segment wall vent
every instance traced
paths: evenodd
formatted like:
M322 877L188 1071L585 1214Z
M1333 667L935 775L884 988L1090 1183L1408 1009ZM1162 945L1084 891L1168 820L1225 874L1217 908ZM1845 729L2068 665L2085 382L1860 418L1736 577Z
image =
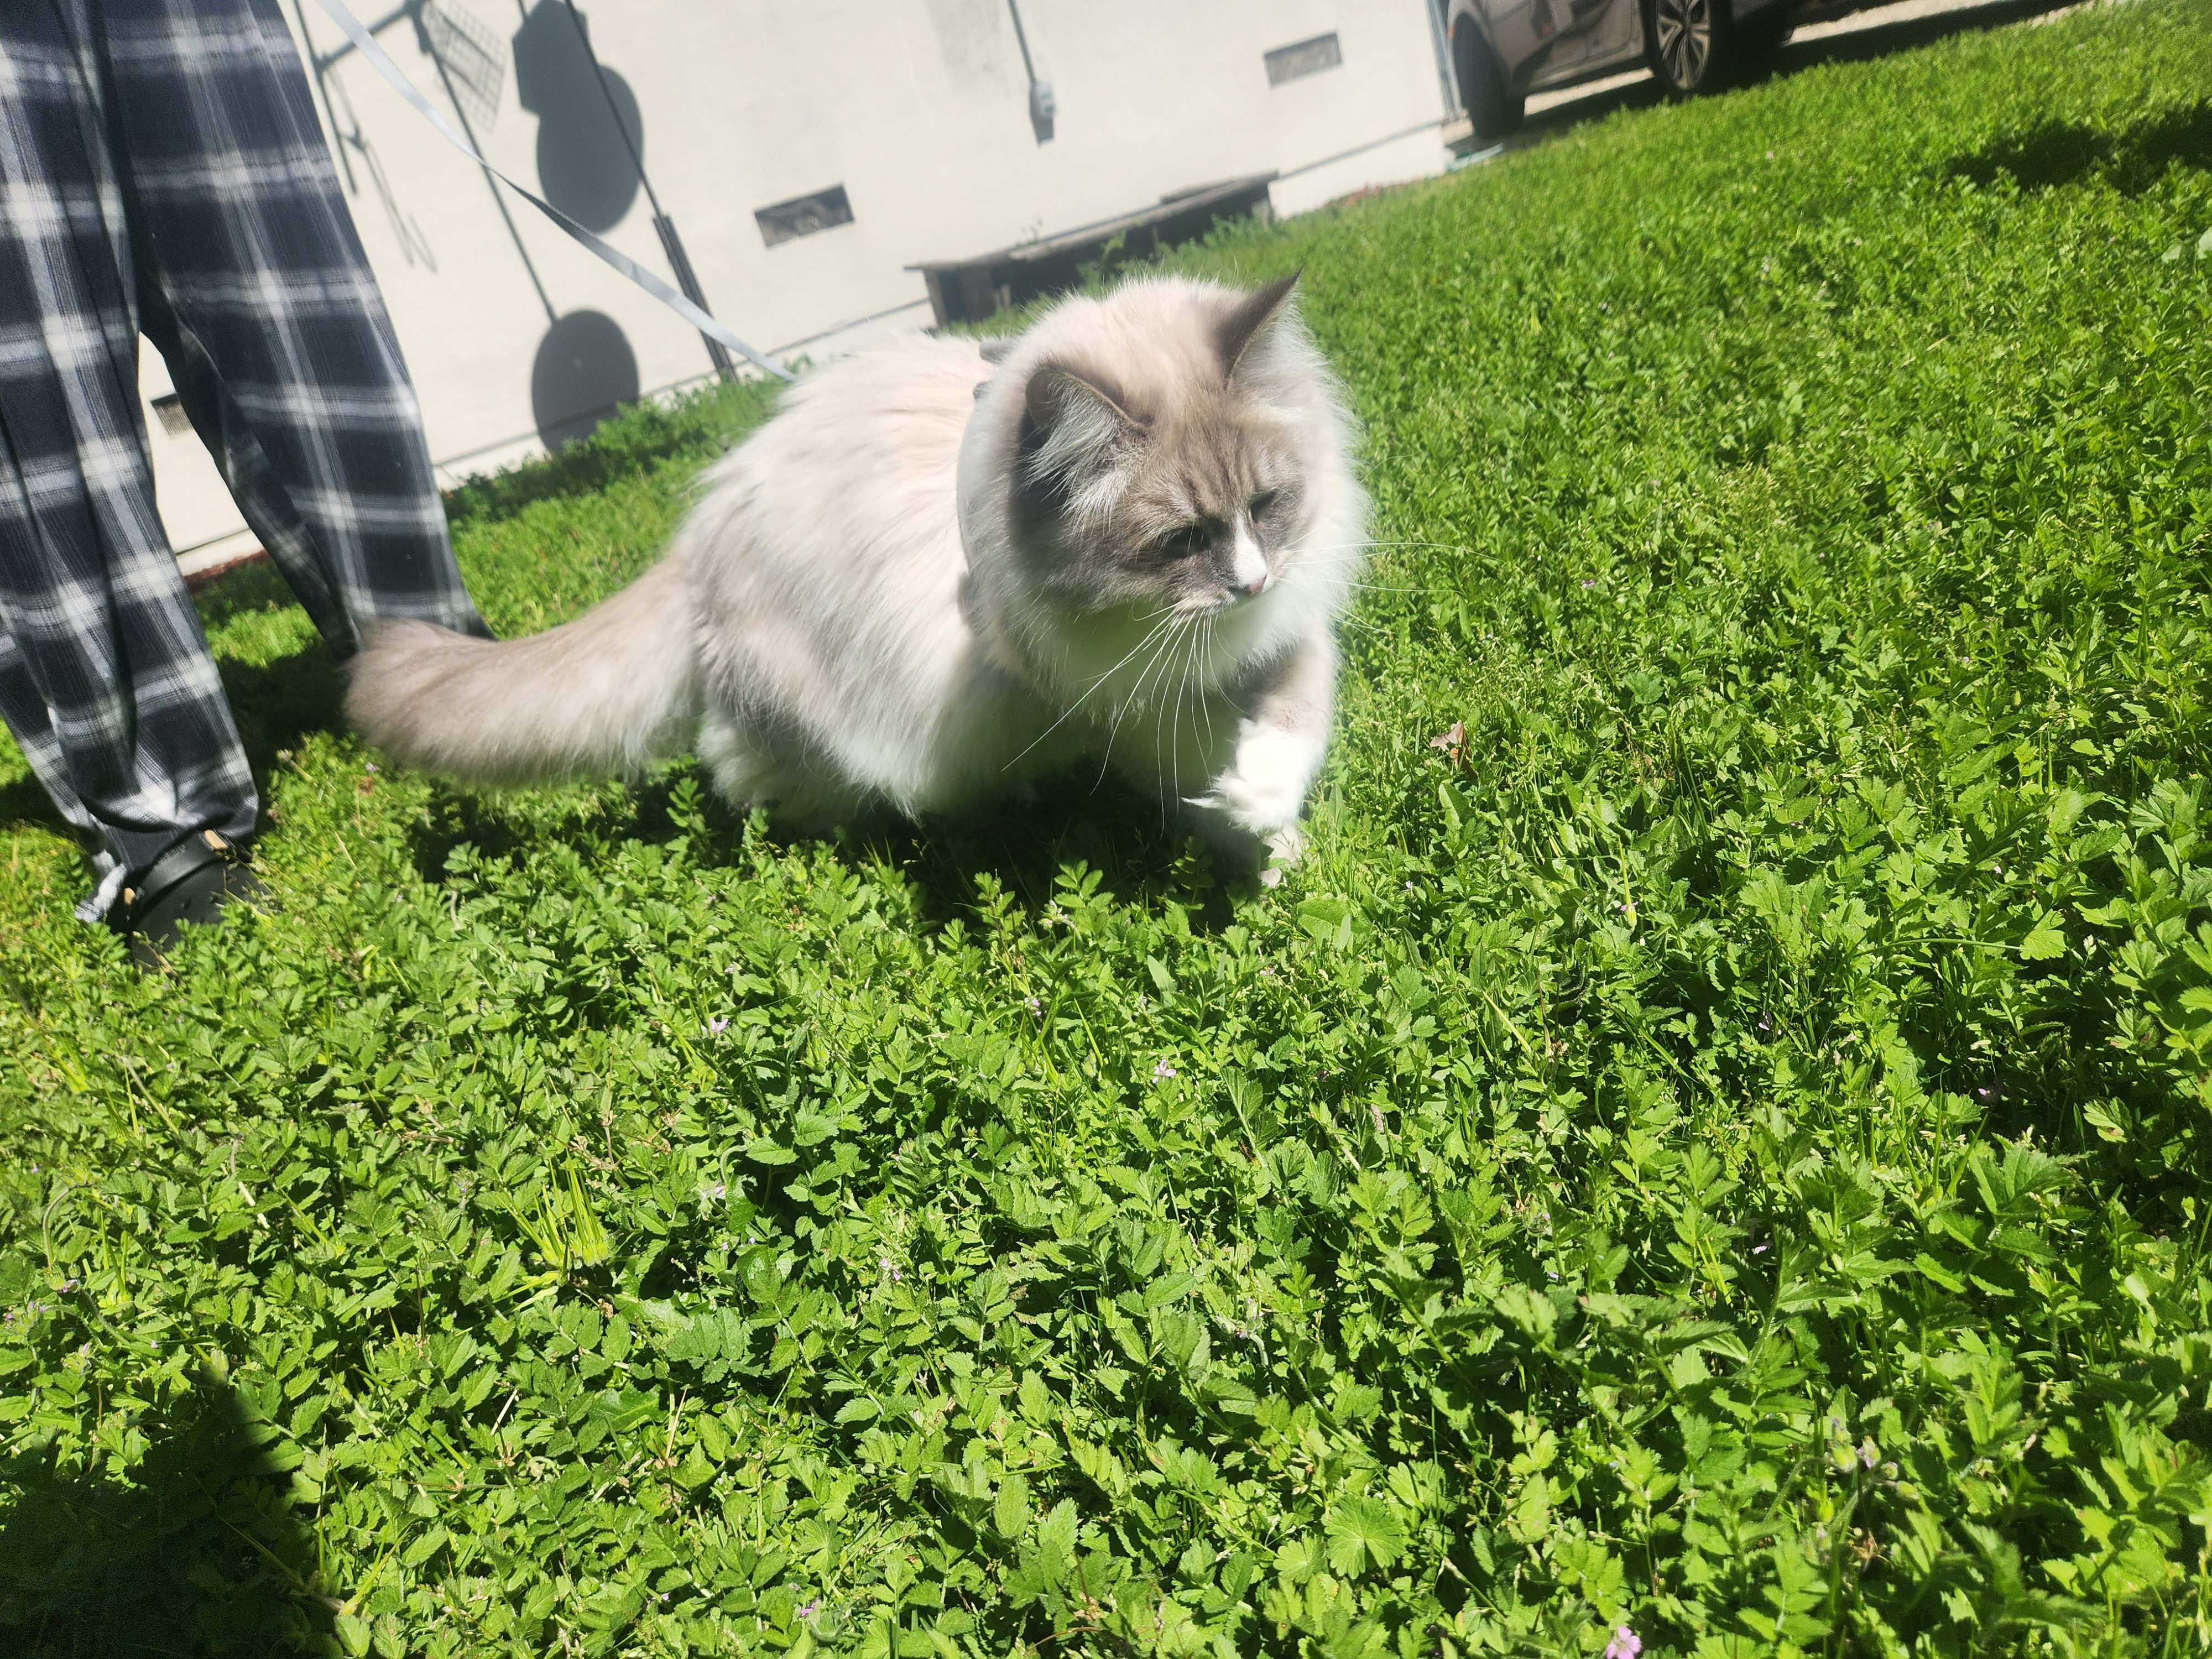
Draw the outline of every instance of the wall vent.
M1265 52L1264 60L1270 85L1276 85L1340 66L1343 60L1338 35L1334 32Z
M854 216L844 186L840 185L757 210L755 216L766 246L774 246L853 222Z

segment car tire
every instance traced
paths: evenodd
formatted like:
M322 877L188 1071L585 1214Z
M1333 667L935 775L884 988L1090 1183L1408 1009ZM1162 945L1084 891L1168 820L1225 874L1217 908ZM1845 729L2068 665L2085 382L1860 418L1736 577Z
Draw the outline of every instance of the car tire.
M1728 0L1644 0L1646 58L1651 71L1671 98L1685 98L1723 86L1735 55L1735 33Z
M1510 94L1496 57L1471 19L1462 17L1453 34L1454 66L1462 102L1476 138L1494 143L1521 129L1526 97Z

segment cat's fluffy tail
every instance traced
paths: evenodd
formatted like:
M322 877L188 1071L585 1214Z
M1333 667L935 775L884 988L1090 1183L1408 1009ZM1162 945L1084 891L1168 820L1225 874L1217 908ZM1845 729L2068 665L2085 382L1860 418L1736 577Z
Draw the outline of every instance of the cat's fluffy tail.
M346 713L359 732L396 760L473 781L516 786L573 776L632 773L688 744L699 713L685 562L679 552L580 617L538 635L495 644L414 620L380 625L352 666Z

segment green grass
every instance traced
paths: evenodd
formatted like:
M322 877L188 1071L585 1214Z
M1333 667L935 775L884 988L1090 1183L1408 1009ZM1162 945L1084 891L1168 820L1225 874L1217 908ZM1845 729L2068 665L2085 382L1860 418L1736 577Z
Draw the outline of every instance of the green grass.
M82 877L17 762L0 763L9 874L0 888L0 1645L32 1653L461 1653L1597 1652L1626 1623L1650 1654L2196 1654L2212 1639L2212 806L2206 795L2212 573L2212 32L2202 5L2150 0L1611 119L1493 166L1189 254L1188 266L1249 278L1304 263L1310 316L1362 410L1383 547L1348 631L1350 672L1306 866L1277 890L1231 890L1140 801L1082 777L997 817L793 841L719 809L688 764L645 784L488 796L381 771L333 727L335 678L266 585L226 588L210 623L275 811L259 858L276 900L144 980L65 912ZM629 422L594 449L474 488L455 507L462 560L495 627L538 628L647 561L680 512L684 479L761 407L733 392Z

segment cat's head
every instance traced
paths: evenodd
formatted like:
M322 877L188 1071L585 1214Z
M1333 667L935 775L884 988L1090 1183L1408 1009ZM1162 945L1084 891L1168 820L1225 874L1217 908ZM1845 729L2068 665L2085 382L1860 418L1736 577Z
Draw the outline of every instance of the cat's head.
M1061 617L1098 613L1224 617L1264 599L1291 573L1304 543L1340 495L1346 432L1333 382L1297 317L1295 275L1250 293L1174 278L1131 283L1103 300L1073 300L1056 308L1006 351L993 394L1000 454L990 485L1002 494L1004 545L1018 578Z

